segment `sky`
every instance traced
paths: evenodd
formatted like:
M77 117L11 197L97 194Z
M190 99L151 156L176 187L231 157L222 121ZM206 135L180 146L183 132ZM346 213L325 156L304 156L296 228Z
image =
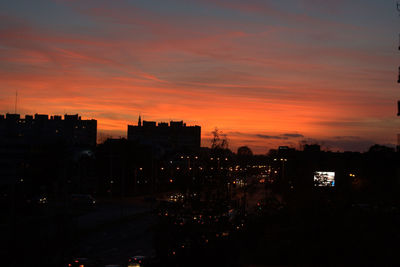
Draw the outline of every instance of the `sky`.
M301 143L318 143L325 149L333 151L366 151L373 143L395 146L400 128L396 102L400 97L400 88L397 82L399 59L400 14L396 9L396 2L391 0L279 0L157 0L0 0L0 113L14 113L17 92L17 114L79 114L85 119L98 119L98 140L110 137L126 137L127 125L137 123L139 113L146 120L164 121L183 120L189 125L200 125L202 129L202 146L209 146L212 131L217 127L227 136L231 149L235 151L238 146L247 145L256 153L264 153L281 145L298 148Z

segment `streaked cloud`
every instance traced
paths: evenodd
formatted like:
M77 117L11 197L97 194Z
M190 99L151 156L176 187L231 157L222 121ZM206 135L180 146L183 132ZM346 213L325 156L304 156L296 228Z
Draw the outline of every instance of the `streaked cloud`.
M227 133L233 147L248 144L257 152L264 152L283 143L296 146L301 138L336 141L335 147L350 148L353 141L357 150L370 142L391 144L395 142L399 124L395 116L395 103L398 96L396 81L397 13L388 3L372 1L327 1L311 0L276 2L255 0L247 1L229 0L185 1L181 0L161 1L111 1L23 0L19 3L0 3L0 113L13 112L15 91L19 94L19 112L24 113L80 113L85 117L98 119L100 131L119 136L127 130L125 125L135 123L139 113L152 120L184 120L191 124L202 125L205 146L213 128L218 127ZM367 16L380 16L377 20L369 20ZM362 3L363 13L356 12ZM357 135L360 139L343 138Z

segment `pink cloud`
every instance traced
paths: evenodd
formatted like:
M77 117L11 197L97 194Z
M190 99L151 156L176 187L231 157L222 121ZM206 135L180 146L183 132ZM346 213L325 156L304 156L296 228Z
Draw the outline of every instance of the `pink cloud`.
M279 130L283 132L301 131L305 136L318 137L330 133L367 134L370 126L381 125L379 119L388 117L391 111L390 102L395 94L395 88L388 80L392 74L386 66L395 62L391 55L374 53L372 49L342 46L332 46L324 44L324 40L312 42L308 34L318 34L318 29L306 29L311 24L317 24L336 29L343 25L311 17L277 10L271 6L222 1L213 3L222 7L257 15L267 15L303 25L297 29L286 26L257 26L257 22L245 22L256 28L249 30L235 22L230 25L222 19L212 18L203 25L197 25L198 18L183 20L167 15L159 17L152 12L136 8L116 8L107 13L107 6L77 9L80 13L108 26L97 30L96 34L68 34L40 26L34 23L2 16L0 20L7 23L8 27L0 27L1 90L5 94L0 98L1 112L11 111L15 89L20 91L21 109L29 113L80 113L84 116L99 119L99 130L109 132L124 132L127 123L134 123L139 111L149 119L160 120L179 119L202 125L205 138L216 125L225 131L273 134ZM256 147L271 146L279 143L270 141L232 136L234 144L238 144L242 141L252 141ZM332 36L328 35L322 38L340 40L348 35ZM346 122L360 121L364 123L349 126ZM378 138L382 131L370 134ZM307 36L305 40L295 40L300 36ZM382 95L381 88L391 91ZM387 132L395 127L386 126Z

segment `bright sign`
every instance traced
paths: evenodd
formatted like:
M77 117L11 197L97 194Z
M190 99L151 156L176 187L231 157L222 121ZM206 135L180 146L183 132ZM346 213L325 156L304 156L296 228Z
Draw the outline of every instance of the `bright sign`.
M331 187L335 186L335 172L317 171L315 172L314 173L314 185L317 186L327 187Z

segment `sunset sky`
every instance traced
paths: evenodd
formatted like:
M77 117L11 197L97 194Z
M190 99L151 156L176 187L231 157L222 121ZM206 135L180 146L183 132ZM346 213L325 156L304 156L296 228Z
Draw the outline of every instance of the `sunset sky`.
M297 148L301 141L318 142L324 149L366 151L374 142L393 146L400 131L400 118L396 117L396 103L400 96L400 86L396 83L399 58L400 17L396 9L396 1L386 0L281 0L277 1L257 0L69 0L0 0L0 113L13 113L16 90L18 94L17 114L80 114L84 119L98 119L99 138L126 136L127 124L136 124L140 113L145 120L165 121L182 119L189 125L202 125L202 146L208 146L212 130L217 127L227 135L233 150L242 145L248 145L255 153L264 153L280 145L289 145Z

